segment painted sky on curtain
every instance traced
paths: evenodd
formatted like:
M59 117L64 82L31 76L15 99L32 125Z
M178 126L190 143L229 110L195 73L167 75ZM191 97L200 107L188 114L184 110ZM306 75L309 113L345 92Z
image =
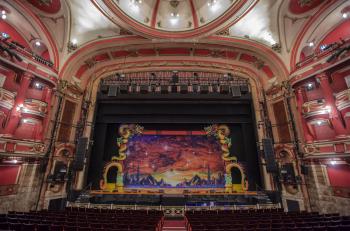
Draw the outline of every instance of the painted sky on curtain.
M182 188L205 187L224 187L224 164L221 158L221 149L219 144L215 137L210 137L198 135L140 135L129 138L127 156L124 162L125 166L124 177L124 185L127 187L139 186L137 187L159 187Z

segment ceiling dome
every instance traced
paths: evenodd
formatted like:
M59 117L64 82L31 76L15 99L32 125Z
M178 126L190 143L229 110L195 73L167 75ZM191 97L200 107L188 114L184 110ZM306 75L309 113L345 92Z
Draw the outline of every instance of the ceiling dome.
M126 28L148 36L162 38L183 38L194 37L220 30L231 25L241 17L253 4L255 0L111 0L95 0L103 11L108 15L110 19L115 21Z

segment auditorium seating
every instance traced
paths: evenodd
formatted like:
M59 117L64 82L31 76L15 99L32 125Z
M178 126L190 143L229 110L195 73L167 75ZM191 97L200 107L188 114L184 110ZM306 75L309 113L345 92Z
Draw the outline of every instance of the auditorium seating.
M85 231L96 230L125 231L129 230L138 231L159 231L162 229L163 221L163 214L161 211L145 210L117 210L97 209L75 208L68 208L64 211L33 211L25 213L26 212L10 212L7 214L0 214L0 230L31 231Z
M350 216L341 216L338 214L320 214L316 212L284 212L280 209L264 209L259 210L235 210L211 211L213 210L205 211L191 211L185 212L187 231L239 231L237 230L262 231L269 230L280 231L284 230L297 231L307 230L324 231L333 230L335 231L350 230Z

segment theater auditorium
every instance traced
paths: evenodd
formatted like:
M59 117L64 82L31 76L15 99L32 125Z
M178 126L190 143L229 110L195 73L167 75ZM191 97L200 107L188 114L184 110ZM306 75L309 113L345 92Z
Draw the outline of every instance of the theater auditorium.
M0 230L31 231L249 231L350 230L350 0L0 0Z

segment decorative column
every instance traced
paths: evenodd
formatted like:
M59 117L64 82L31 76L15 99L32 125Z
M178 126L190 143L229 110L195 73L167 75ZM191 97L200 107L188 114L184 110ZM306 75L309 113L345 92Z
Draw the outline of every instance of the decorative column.
M26 93L28 89L32 79L34 78L34 75L28 72L24 72L22 76L22 81L21 79L20 87L17 92L17 94L15 100L14 106L11 111L9 119L5 127L4 132L6 134L14 135L12 134L14 134L20 120L21 114L20 110L17 110L20 105L23 105Z
M320 74L316 75L316 77L319 81L322 92L323 93L326 105L329 107L329 117L334 129L337 136L345 136L347 133L342 121L342 118L339 112L336 107L335 100L335 98L333 94L333 91L330 85L328 76L325 72Z
M51 109L52 90L53 89L46 86L45 86L44 90L43 88L42 101L45 102L47 105L47 110L44 118L43 121L42 129L40 133L40 139L44 141L44 135L47 129L48 129L48 125Z
M303 116L303 112L302 108L304 101L304 88L299 88L296 90L297 106L298 110L301 120L302 127L304 135L304 136L306 143L311 143L314 141L314 137L312 136L307 124L307 123L304 117Z

